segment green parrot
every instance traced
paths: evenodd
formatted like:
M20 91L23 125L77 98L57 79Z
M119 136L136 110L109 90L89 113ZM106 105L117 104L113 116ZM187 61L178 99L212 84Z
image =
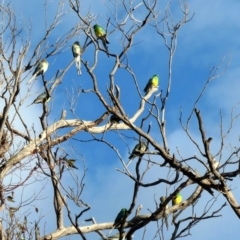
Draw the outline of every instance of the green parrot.
M175 197L174 195L172 201L172 206L180 204L182 201L182 197L180 193L178 193L180 192L176 193Z
M76 160L74 159L68 159L64 158L64 160L67 164L68 167L78 169L74 164Z
M49 95L48 97L46 92L44 92L38 96L30 105L27 106L29 106L33 104L44 103L44 102L48 102L51 98Z
M13 197L11 196L7 196L7 200L11 202L15 202Z
M42 74L46 72L48 68L48 64L49 65L47 61L45 60L46 59L42 60L39 62L32 75L32 77L28 82L29 85L34 79L35 78L41 74Z
M106 37L106 33L105 31L100 25L96 24L93 26L95 34L98 39L102 39L101 40L106 51L108 55L109 58L107 43L108 45L109 43L109 42Z
M147 95L148 93L152 88L156 88L158 86L159 82L159 80L158 75L153 75L153 76L148 82L144 89L144 91Z
M80 41L76 41L72 46L72 51L76 64L76 66L78 71L78 75L81 75L81 48L79 42Z
M166 216L165 211L163 215L163 220L165 223L167 229L168 231L168 225L167 214ZM161 197L160 198L160 202L161 200L160 206L160 208L166 199L167 198L163 196ZM166 205L165 208L165 210L168 209L168 205Z
M180 204L182 201L182 197L180 193L179 192L175 194L172 199L172 206L174 206ZM172 225L174 223L175 215L176 211L174 211L172 217Z
M121 211L120 211L115 219L113 226L116 228L121 224L123 220L126 216L128 211L126 208L122 208Z
M111 124L116 124L120 123L121 119L117 116L114 114L112 114L109 121Z
M134 148L130 156L129 157L130 160L132 160L136 157L140 157L144 155L145 151L147 150L147 146L146 142L142 141L140 141Z

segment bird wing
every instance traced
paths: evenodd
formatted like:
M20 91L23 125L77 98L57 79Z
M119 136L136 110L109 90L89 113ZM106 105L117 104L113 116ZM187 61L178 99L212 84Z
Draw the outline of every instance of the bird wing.
M152 84L152 80L150 79L147 84L145 88L144 87L144 92L146 92L146 94L149 90Z

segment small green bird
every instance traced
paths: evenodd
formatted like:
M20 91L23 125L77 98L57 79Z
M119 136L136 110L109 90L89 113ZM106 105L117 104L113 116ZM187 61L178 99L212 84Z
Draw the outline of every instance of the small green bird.
M68 167L78 169L74 164L76 160L74 159L67 159L65 158L64 160L66 163Z
M180 192L176 193L175 197L174 195L172 201L172 206L180 204L182 201L182 197L180 193L178 193Z
M168 223L167 216L164 211L163 216L163 220L165 223L167 229L168 231ZM166 199L165 195L164 197L163 195L161 198L160 196L160 200L161 204L160 202L160 207L161 207L163 203ZM168 205L166 205L164 210L167 210L168 209Z
M29 105L27 107L33 104L44 103L44 102L48 102L51 98L52 97L48 96L46 92L44 92L41 94Z
M119 117L114 114L112 114L109 121L111 124L119 124L121 120Z
M107 44L109 44L109 41L107 39L105 30L100 26L100 25L96 24L93 26L95 34L97 38L101 39L102 42L105 49L108 55L108 49Z
M182 201L182 197L180 193L179 192L175 194L172 199L172 206L174 206L180 204ZM175 215L176 211L174 211L172 217L172 225L174 223Z
M116 228L121 224L123 220L126 216L128 212L129 211L125 208L122 208L121 211L120 211L115 219L113 226Z
M7 200L11 202L15 202L13 197L11 196L7 196Z
M32 77L28 82L29 85L34 79L35 78L41 74L42 74L46 72L48 68L48 64L49 65L47 61L45 60L46 59L42 60L39 62L32 75Z
M153 76L148 82L144 89L144 91L147 95L148 93L152 88L156 88L158 86L159 82L159 80L158 75L153 75Z
M78 75L81 75L81 49L79 41L76 41L72 46L72 52L75 59L76 67L78 71Z
M134 148L130 156L129 157L130 160L132 160L136 157L140 157L143 156L147 149L147 146L146 142L142 141L140 141Z

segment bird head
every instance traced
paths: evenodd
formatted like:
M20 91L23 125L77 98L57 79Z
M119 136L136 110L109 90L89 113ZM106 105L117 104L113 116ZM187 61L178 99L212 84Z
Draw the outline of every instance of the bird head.
M162 196L161 198L160 196L160 201L163 202L165 201L166 197Z
M101 26L97 24L96 24L93 26L94 30L98 28L99 27Z
M175 198L179 196L181 196L180 192L177 192L174 196Z

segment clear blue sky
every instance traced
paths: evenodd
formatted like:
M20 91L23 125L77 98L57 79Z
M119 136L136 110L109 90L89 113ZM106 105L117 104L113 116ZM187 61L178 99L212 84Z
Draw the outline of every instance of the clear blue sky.
M219 124L220 120L219 111L223 111L223 122L226 130L230 122L230 116L231 108L239 102L240 54L240 2L236 0L225 1L189 0L190 13L194 14L194 18L181 29L178 36L177 49L173 62L173 73L171 93L168 101L166 115L168 140L171 153L176 152L176 146L180 149L182 156L187 157L196 154L200 156L184 134L179 123L180 106L183 110L183 119L186 120L196 98L201 91L208 77L210 69L219 65L225 56L225 61L222 66L226 66L230 57L230 64L225 74L211 82L197 107L201 110L205 127L208 135L214 138L211 151L216 154L219 147ZM124 175L117 172L114 168L123 168L120 161L115 153L102 143L85 143L70 141L66 146L72 144L84 158L88 171L85 179L86 187L81 199L92 207L83 218L95 217L97 223L112 222L122 207L128 208L132 198L133 182ZM129 62L136 76L141 91L150 77L155 73L159 75L161 80L160 88L165 94L167 85L168 63L167 52L162 39L151 25L135 36L134 43L136 43L128 53ZM223 217L204 221L192 230L192 235L185 239L223 239L234 240L238 234L238 219L228 205L222 212ZM50 123L59 118L62 109L68 109L68 103L65 92L74 90L78 88L88 89L93 86L83 66L82 77L77 76L75 67L73 65L55 92L54 98L50 104L54 110L50 118ZM20 2L12 3L19 14L18 17L31 18L33 25L33 32L31 41L32 47L43 34L44 30L44 25L42 21L44 17L44 8L43 1L37 1L26 0L24 5ZM139 98L132 79L124 70L120 68L115 77L115 83L121 87L121 102L126 112L130 118L139 106ZM77 115L84 120L95 120L104 110L93 94L80 94L76 110ZM57 69L65 67L72 60L71 45L77 39L83 45L85 38L82 33L65 47L64 53L58 56L49 58L50 65L45 78L53 78ZM149 213L148 209L155 211L154 194L157 200L164 194L166 186L158 186L148 189L141 189L138 199L137 204L143 203L142 213ZM104 53L100 53L99 64L96 70L99 86L104 96L107 96L106 88L109 84L109 72L115 61L106 57ZM69 13L49 41L54 42L59 35L74 27L78 20L73 13ZM127 161L130 151L117 133L107 132L105 137L118 148L121 155ZM98 15L98 23L105 26L109 15L109 10L98 0L91 5L91 10L94 15ZM38 116L41 112L41 105L22 110L32 117L25 120L39 127ZM118 34L113 34L109 36L110 42L109 51L115 53L119 52ZM226 141L235 145L239 144L237 128L239 122L235 122L235 129ZM146 240L154 238L157 223L151 223L147 228ZM161 177L158 169L155 169L145 178L145 182ZM173 19L179 19L179 6L175 0L172 6ZM230 183L238 200L240 197L238 192L239 178ZM199 209L203 208L210 197L205 192L198 204ZM91 50L86 50L82 57L84 61L88 60L91 64L93 58ZM151 135L160 141L159 132L154 120ZM200 136L194 121L190 130L199 142ZM49 18L57 7L55 2L50 4L48 14ZM76 137L83 140L91 139L90 134L81 133ZM95 240L99 239L98 234L87 235L87 239ZM220 196L215 205L219 206L226 201ZM89 9L90 3L83 3L82 12ZM46 201L52 202L50 198L39 202L39 208L43 207ZM131 139L127 139L131 150L136 143ZM162 1L159 8L163 14L166 1ZM122 133L132 137L138 137L133 133L129 131ZM135 239L141 239L142 230L135 234ZM183 197L187 198L190 191L183 191ZM169 239L172 228L166 234L165 239ZM74 117L68 110L67 118L70 119ZM41 221L49 222L49 215ZM53 230L52 226L47 226L46 231ZM35 90L37 91L41 86L36 83ZM222 159L229 154L227 148ZM81 160L78 165L81 173ZM129 170L134 171L132 163ZM190 215L191 207L186 211ZM78 239L78 237L71 237L71 239ZM68 9L68 3L64 8ZM166 171L160 173L166 175ZM140 121L135 122L138 126ZM45 208L46 213L50 210Z

